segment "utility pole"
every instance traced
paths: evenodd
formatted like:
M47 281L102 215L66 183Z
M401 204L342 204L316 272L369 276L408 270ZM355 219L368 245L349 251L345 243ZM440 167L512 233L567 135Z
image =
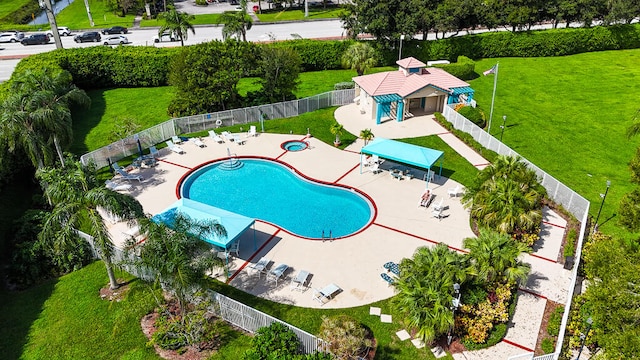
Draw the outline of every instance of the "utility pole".
M43 8L47 16L49 22L56 46L56 49L61 49L63 48L59 33L58 34L58 29L52 4L50 0L39 0L39 4L41 8Z
M91 27L94 27L95 25L95 24L92 17L88 0L84 0L85 5L88 17L90 24Z

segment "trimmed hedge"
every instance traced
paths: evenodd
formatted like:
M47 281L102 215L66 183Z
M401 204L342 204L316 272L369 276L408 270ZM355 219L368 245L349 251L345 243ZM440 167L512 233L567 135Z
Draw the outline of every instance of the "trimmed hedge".
M70 72L76 85L83 89L91 89L117 87L138 87L166 85L169 71L169 62L173 55L181 49L177 48L164 49L152 47L132 47L120 46L115 48L98 46L84 48L77 48L57 50L28 57L19 63L14 74L31 68L35 69L60 67Z
M469 58L465 56L458 56L456 63L446 64L442 64L434 65L434 67L441 68L446 71L450 74L460 79L465 80L473 79L476 76L475 71L475 62Z
M422 61L440 59L446 59L453 62L458 56L465 56L473 59L503 57L531 57L562 56L588 52L640 48L640 23L629 25L601 26L590 28L571 28L518 32L491 32L480 34L455 37L431 41L421 41L415 40L405 41L406 45L403 49L403 55L416 57ZM397 50L382 50L384 59L387 65L395 63L397 56Z
M341 41L333 41L311 40L304 39L302 40L292 40L272 43L264 46L286 47L294 49L301 56L303 71L314 71L338 69L342 69L341 59L343 54L349 46L355 43L351 40Z

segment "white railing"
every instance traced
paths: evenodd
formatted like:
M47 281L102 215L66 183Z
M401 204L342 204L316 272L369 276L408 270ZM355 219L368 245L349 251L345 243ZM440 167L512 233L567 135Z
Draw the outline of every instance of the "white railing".
M332 91L301 99L277 103L191 116L172 119L101 148L90 152L81 156L81 162L86 165L89 161L93 161L99 169L108 165L113 162L138 153L138 140L143 149L165 141L175 135L198 132L213 129L218 127L259 122L267 122L272 119L285 118L295 116L327 107L345 105L353 102L355 95L355 89L345 89Z
M580 195L547 173L489 134L453 109L456 104L451 104L444 107L443 116L457 129L469 133L479 143L486 148L502 155L518 156L533 170L537 173L550 198L561 205L574 216L581 221L581 226L575 254L576 262L572 270L571 280L568 292L568 296L554 353L532 358L538 360L557 360L561 353L563 343L572 302L580 263L582 246L584 241L584 237L587 232L587 225L590 202Z

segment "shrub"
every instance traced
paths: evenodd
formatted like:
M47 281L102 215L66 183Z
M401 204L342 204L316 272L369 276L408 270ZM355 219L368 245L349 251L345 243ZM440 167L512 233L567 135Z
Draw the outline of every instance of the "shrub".
M575 250L577 238L577 232L575 228L572 228L568 231L563 251L563 255L566 257L575 255Z
M261 328L256 332L256 336L252 340L252 344L253 348L249 350L245 353L244 358L248 360L256 360L275 359L288 357L292 355L298 354L299 341L295 333L288 327L278 322L274 322L270 326Z
M554 339L550 338L544 338L541 343L541 348L544 352L545 354L549 354L554 352L555 350L555 343Z
M368 348L373 346L373 341L369 338L371 334L363 325L356 320L346 315L341 315L330 317L323 316L319 337L328 342L329 352L341 359L353 359L366 355Z
M480 128L484 128L486 124L486 118L484 112L480 108L469 106L464 106L458 110L458 114L459 113L464 116L475 124Z
M471 59L465 56L458 56L457 62L449 64L439 64L434 67L441 68L449 73L454 76L460 79L467 80L471 79L475 77L475 62Z
M479 143L469 134L465 132L455 129L451 123L440 113L435 113L434 115L437 122L448 130L479 154L493 164L498 155L498 154L491 150L485 148Z
M547 331L550 336L558 336L560 329L561 324L564 311L564 306L557 306L554 310L550 316L547 326Z
M352 81L346 81L348 82L344 82L336 83L334 86L334 90L352 89L355 87L355 83Z
M341 61L342 55L354 41L326 41L301 39L303 40L293 40L278 42L262 46L270 46L291 48L297 52L302 60L302 65L303 71L314 71L334 69L341 69L342 65Z

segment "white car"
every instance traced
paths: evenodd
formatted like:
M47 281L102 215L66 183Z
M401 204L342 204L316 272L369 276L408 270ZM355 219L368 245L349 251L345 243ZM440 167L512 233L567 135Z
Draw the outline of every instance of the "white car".
M165 42L171 42L179 40L177 39L179 38L175 37L173 33L169 32L166 32L161 35L162 36L155 35L153 38L154 43Z
M61 36L71 36L72 34L71 30L67 27L59 26L58 29L58 34ZM48 35L52 38L53 36L53 32L50 30L45 33Z
M106 45L121 45L129 43L127 37L120 35L113 35L107 37L103 39L103 44Z
M5 43L12 42L10 43L20 42L24 37L24 33L20 32L3 32L5 33L0 33L0 43Z

